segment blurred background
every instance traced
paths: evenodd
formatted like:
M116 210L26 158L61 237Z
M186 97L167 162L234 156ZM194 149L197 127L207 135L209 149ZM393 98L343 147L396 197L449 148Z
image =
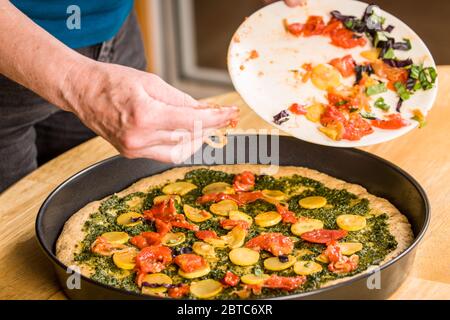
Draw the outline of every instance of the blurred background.
M223 93L233 90L227 71L226 60L228 45L234 32L245 18L265 5L264 0L136 0L136 9L142 29L149 65L149 71L156 73L173 85L197 98L201 98ZM450 46L448 42L450 31L450 0L372 0L372 2L401 19L416 31L423 39L431 51L438 65L450 64Z

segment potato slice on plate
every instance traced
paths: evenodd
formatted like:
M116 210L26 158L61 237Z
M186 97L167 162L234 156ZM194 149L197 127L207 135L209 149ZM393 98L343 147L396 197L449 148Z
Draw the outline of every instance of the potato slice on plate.
M290 255L287 257L287 261L283 262L280 259L280 257L271 257L264 260L264 266L267 270L274 271L281 271L290 268L296 262L296 258L294 256Z
M306 232L313 231L313 230L322 229L324 225L322 221L317 219L306 218L302 218L299 220L291 226L291 232L296 235L299 236Z
M312 196L304 198L303 198L299 200L299 205L304 208L307 209L315 209L323 207L327 204L327 200L325 197L319 196Z
M277 224L282 221L282 217L278 212L272 211L268 211L270 212L266 212L258 214L255 218L255 222L258 226L263 227L268 227L273 226Z
M209 264L207 264L204 268L188 273L184 272L180 269L178 270L178 274L183 277L187 279L192 279L202 277L206 275L211 271L210 268Z
M266 280L270 278L271 277L267 274L262 274L258 275L252 274L246 274L241 277L241 281L246 284L255 285L259 285L263 284Z
M185 242L186 238L185 234L183 232L179 232L175 233L169 232L163 236L161 241L163 245L165 245L171 247L176 246L184 242Z
M213 257L217 254L215 254L215 250L213 246L207 243L201 241L197 241L196 243L195 241L192 247L193 251L197 254L204 257Z
M179 181L167 185L163 187L162 192L167 195L178 195L182 196L197 188L197 186L189 182Z
M238 248L232 249L229 253L229 258L231 261L233 263L240 266L248 266L256 264L258 261L260 256L258 251L253 250L248 248L244 248L240 247L242 248Z
M272 190L264 189L266 190L262 190L262 192L263 196L266 201L274 204L279 202L284 201L288 199L288 196L283 192L279 190Z
M340 215L336 218L336 222L339 227L344 230L351 231L358 231L366 227L366 218L358 215L344 214L345 215Z
M211 212L217 215L224 216L228 216L229 212L238 210L238 206L235 201L227 199L226 199L213 204L209 208Z
M202 191L203 194L220 193L230 194L234 194L235 192L234 188L229 184L224 182L216 182L208 185L203 188Z
M130 248L129 250L125 250L114 253L112 258L115 265L119 268L126 270L130 270L134 269L135 265L135 258L138 252L134 249Z
M181 203L181 197L178 195L174 195L168 194L170 195L164 195L156 196L153 200L153 204L157 204L170 199L173 198L175 202L180 203Z
M326 90L330 88L338 88L341 84L341 76L338 70L332 66L327 64L319 64L313 68L311 75L311 81L318 89L322 90Z
M105 238L109 243L114 244L123 244L127 243L129 239L129 235L127 233L123 232L106 232L101 235L101 237Z
M147 274L143 279L143 283L154 284L172 284L173 282L171 278L167 275L162 273L156 273L152 274ZM157 295L166 292L167 290L168 289L163 286L159 287L148 287L144 285L143 285L142 289L142 293L150 295Z
M296 274L303 275L309 275L322 271L323 269L321 265L313 261L299 261L294 264L294 271Z
M190 290L191 294L198 298L203 299L207 299L211 298L215 296L221 292L223 287L221 283L215 280L211 279L205 279L207 280L202 280L197 282L193 282L190 287Z
M229 248L233 249L235 248L242 247L245 241L245 238L247 234L247 231L238 226L232 229L227 235L223 237L227 242Z
M187 218L192 221L198 223L203 222L212 218L212 215L208 212L204 210L199 209L186 204L183 206L183 210Z
M118 216L116 220L117 224L122 225L128 227L132 227L137 225L142 224L143 216L142 214L135 212L128 212L122 214Z
M342 254L345 255L351 255L361 250L362 250L363 246L361 243L357 242L341 242L343 243L338 243L338 245Z
M252 226L253 220L253 218L249 215L237 210L235 211L230 211L229 214L229 219L237 221L244 221L248 223L250 227L251 224Z

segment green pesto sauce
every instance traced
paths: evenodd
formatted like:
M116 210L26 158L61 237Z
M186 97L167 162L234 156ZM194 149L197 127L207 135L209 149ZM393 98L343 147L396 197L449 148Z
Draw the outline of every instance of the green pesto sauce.
M389 233L386 214L374 216L370 214L369 202L365 199L359 199L353 194L347 191L327 188L320 182L296 175L277 179L270 176L262 175L256 177L255 190L272 189L280 190L291 196L288 202L290 210L301 216L323 220L325 229L338 229L335 218L342 213L365 216L367 220L367 227L357 232L351 232L342 240L348 242L359 242L363 244L363 249L356 253L360 258L358 267L355 271L345 274L338 274L328 271L326 264L314 260L325 249L325 245L308 243L290 233L291 225L280 223L272 227L262 228L253 224L248 233L246 241L264 232L279 232L296 240L294 250L308 249L313 253L302 257L301 260L312 260L322 264L323 271L308 276L305 284L295 291L288 292L281 290L264 288L258 299L305 292L319 288L324 282L354 275L362 272L372 265L378 265L397 245L395 238ZM111 231L123 231L133 236L145 231L156 231L151 224L142 224L132 227L124 227L116 223L117 216L128 211L141 212L150 208L155 197L162 194L161 187L150 189L147 193L134 193L121 198L114 195L103 201L98 211L92 214L85 224L84 229L86 236L81 245L81 252L75 256L76 261L85 263L96 268L92 278L102 283L134 292L141 292L135 283L135 272L122 270L115 266L111 257L98 256L90 252L90 248L95 239L103 233ZM273 273L284 276L296 276L292 267L284 271L274 272L264 270L263 263L264 259L272 255L268 252L260 251L261 258L255 266L242 267L232 264L228 258L229 249L216 249L218 261L210 262L211 271L208 275L193 280L212 279L221 280L227 270L240 276L250 273ZM211 183L218 181L232 183L234 175L206 169L199 169L188 172L183 180L195 184L198 188L182 197L182 203L207 210L210 204L198 205L195 200L201 195L202 188ZM253 217L262 212L275 210L275 206L262 200L240 207L239 210ZM327 206L317 209L305 209L299 206L298 201L306 196L324 196L327 200ZM229 232L220 227L219 218L215 216L213 218L198 224L201 230L214 230L220 236ZM192 281L183 278L178 275L176 266L172 264L162 272L172 277L174 283L188 283ZM174 228L172 232L184 232L187 240L173 249L191 246L197 239L192 231ZM240 289L240 285L234 288L226 288L215 298L222 299L232 299L238 297L231 292ZM182 213L181 205L177 205L178 212ZM131 201L140 205L130 206Z

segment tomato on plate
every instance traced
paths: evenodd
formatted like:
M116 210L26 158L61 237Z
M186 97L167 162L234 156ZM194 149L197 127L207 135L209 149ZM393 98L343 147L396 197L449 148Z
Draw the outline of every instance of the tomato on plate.
M327 245L326 251L325 249L324 254L327 257L330 262L337 262L341 260L342 256L341 250L336 241L334 240Z
M229 229L233 228L237 226L245 230L249 229L250 226L248 222L247 221L239 220L225 219L220 222L221 227L225 229Z
M337 69L341 74L344 77L349 77L355 74L355 68L356 64L354 60L351 55L346 55L345 57L332 59L329 63L331 65Z
M284 206L279 203L277 203L276 206L277 211L282 217L282 221L285 223L296 223L298 220L294 212L290 211L287 206Z
M307 37L315 35L322 35L325 27L325 24L322 17L320 16L309 16L306 22L303 26L303 28L302 32L303 36Z
M302 234L300 237L304 240L309 242L323 244L327 244L335 240L338 240L345 237L348 233L346 230L332 230L322 229L318 229L316 230L310 231Z
M176 256L174 260L174 263L178 265L183 272L190 273L200 269L204 268L207 264L206 260L202 257L198 255L194 254L183 254Z
M230 271L227 271L224 277L221 282L226 285L229 286L233 287L237 285L240 281L240 277Z
M215 231L209 230L203 230L195 232L195 235L198 239L203 240L210 239L212 238L217 239L218 237Z
M159 245L161 242L161 235L155 232L143 232L139 235L135 236L130 239L130 243L136 246L140 249L142 249L151 245Z
M135 259L136 265L136 269L141 273L154 273L159 272L165 269L172 261L172 252L170 248L160 245L152 245L142 249L137 255Z
M156 204L149 210L145 210L143 214L146 220L155 221L158 232L162 235L170 231L171 227L177 227L186 229L191 230L198 230L198 226L194 224L189 223L186 219L185 215L177 213L173 198L167 199Z
M367 41L364 37L356 35L355 33L347 29L343 28L342 29L338 29L330 33L331 43L334 45L342 48L347 49L353 48L359 46L365 46L367 42Z
M306 277L304 276L285 277L285 276L272 275L270 278L265 281L263 286L268 288L285 290L287 291L291 291L296 289L300 286L306 281Z
M253 173L249 171L245 171L239 174L238 174L234 177L233 186L235 191L240 192L245 191L249 191L253 189L255 182L255 177Z
M288 108L291 113L298 115L303 115L307 113L307 111L304 106L298 104L298 103L294 103Z
M408 125L409 124L405 119L404 120L400 114L396 113L397 114L392 114L387 116L387 120L381 120L379 119L371 120L371 124L375 127L382 129L392 130L399 129Z
M388 65L379 59L371 63L373 69L375 74L381 78L387 79L388 83L387 87L391 90L396 91L394 84L398 82L406 84L409 74L407 70L403 68L398 68L392 67Z
M297 37L301 36L301 35L303 31L303 27L304 25L300 23L290 23L292 24L287 23L287 20L284 20L285 27L286 31L293 35Z
M360 116L360 114L355 112L350 114L350 118L346 122L344 126L345 130L343 135L343 139L354 141L360 140L364 136L365 136L374 132L370 124Z
M168 289L168 295L172 298L181 298L188 294L190 291L190 286L186 284L183 283L176 287Z
M264 250L270 252L275 256L286 255L290 254L292 252L294 245L293 241L288 237L283 235L280 233L266 233L257 236L251 239L246 243L245 247L259 251L260 250Z

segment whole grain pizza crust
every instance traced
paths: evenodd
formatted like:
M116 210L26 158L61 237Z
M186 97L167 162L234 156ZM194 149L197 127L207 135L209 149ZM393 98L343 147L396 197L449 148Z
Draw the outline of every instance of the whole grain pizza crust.
M316 180L322 183L330 189L344 189L358 197L368 199L371 214L377 215L387 213L389 230L398 243L397 248L388 254L381 263L381 265L391 260L402 252L412 243L414 238L411 226L405 216L387 200L370 194L364 187L346 182L315 170L303 167L285 166L280 166L272 176L276 178L288 176L297 175ZM56 244L56 257L67 266L78 266L82 274L89 277L94 270L90 267L75 261L74 256L82 250L81 241L86 237L83 228L85 223L93 213L97 212L103 200L91 202L70 217L65 224ZM203 168L235 174L248 170L256 174L260 174L274 171L273 166L252 164L239 164L235 165L200 166L179 167L142 179L116 194L119 198L137 192L146 192L152 188L160 186L179 179L183 179L186 173L193 170ZM332 285L349 279L358 276L346 277L325 283L322 287ZM369 268L365 272L371 272L375 267Z

